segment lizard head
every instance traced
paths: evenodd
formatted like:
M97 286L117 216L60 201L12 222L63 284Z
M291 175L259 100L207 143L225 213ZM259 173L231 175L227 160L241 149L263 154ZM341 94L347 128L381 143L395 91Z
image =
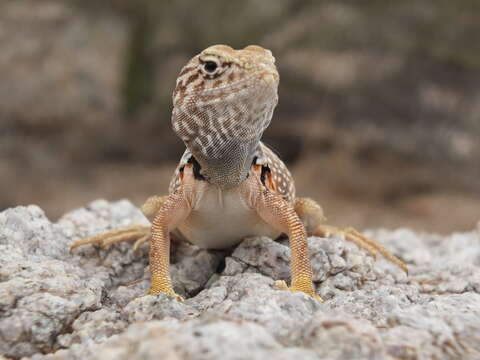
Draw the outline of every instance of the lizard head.
M215 45L204 50L188 62L180 72L173 95L172 125L175 132L181 138L200 164L202 175L210 182L223 187L233 187L243 181L248 175L252 160L263 132L269 124L278 99L277 91L279 78L275 65L275 60L270 51L259 46L252 45L238 51L224 45Z

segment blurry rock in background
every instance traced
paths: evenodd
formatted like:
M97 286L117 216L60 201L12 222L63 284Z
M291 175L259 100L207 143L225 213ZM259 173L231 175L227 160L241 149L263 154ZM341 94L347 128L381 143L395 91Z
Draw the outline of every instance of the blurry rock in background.
M192 56L211 44L224 43L237 48L256 43L273 50L281 76L280 103L264 139L292 166L299 193L319 199L332 223L362 227L403 226L438 232L472 229L480 217L480 42L480 4L477 0L447 1L359 2L274 0L234 2L215 1L108 1L6 0L0 3L0 74L0 209L19 204L38 203L52 218L101 196L109 199L128 198L139 204L150 195L165 193L170 176L184 146L170 130L171 93L180 67Z

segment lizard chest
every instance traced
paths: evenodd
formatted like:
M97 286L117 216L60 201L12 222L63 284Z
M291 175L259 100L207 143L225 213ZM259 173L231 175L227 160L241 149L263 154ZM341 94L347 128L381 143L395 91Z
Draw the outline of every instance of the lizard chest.
M183 239L202 248L219 249L228 248L241 242L245 237L254 236L262 236L277 237L279 233L262 220L255 211L247 206L242 199L238 191L221 189L215 186L209 186L204 191L198 204L191 212L184 222L180 224L176 230Z

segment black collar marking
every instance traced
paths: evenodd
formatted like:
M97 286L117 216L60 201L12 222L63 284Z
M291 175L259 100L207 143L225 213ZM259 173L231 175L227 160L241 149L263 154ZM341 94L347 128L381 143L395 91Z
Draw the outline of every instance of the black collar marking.
M200 180L204 181L206 180L204 176L200 173L201 167L201 166L198 162L194 157L193 154L188 160L187 162L192 164L193 166L193 171L194 177L196 180Z
M201 174L200 169L201 171L201 166L192 154L188 159L187 163L189 163L193 165L193 171L194 177L197 181L198 180L206 181L206 178ZM261 181L264 185L266 178L266 174L271 172L270 168L266 165L262 165L261 177ZM252 161L252 165L255 165L258 159L257 155ZM184 166L183 166L179 169L180 173L184 171ZM248 178L249 174L247 174Z

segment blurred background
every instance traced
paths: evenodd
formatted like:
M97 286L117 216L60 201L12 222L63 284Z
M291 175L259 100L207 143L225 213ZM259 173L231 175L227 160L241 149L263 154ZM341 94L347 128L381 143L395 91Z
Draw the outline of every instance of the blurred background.
M441 233L473 229L480 217L480 8L479 0L351 1L265 0L259 1L61 0L1 0L0 9L0 210L20 204L39 204L52 220L97 198L129 199L139 206L149 195L166 193L169 179L184 147L170 128L171 94L177 74L185 61L209 45L223 43L236 48L257 44L273 50L281 76L280 101L265 139L286 161L296 178L298 193L316 198L324 207L330 223L360 227L407 227Z

